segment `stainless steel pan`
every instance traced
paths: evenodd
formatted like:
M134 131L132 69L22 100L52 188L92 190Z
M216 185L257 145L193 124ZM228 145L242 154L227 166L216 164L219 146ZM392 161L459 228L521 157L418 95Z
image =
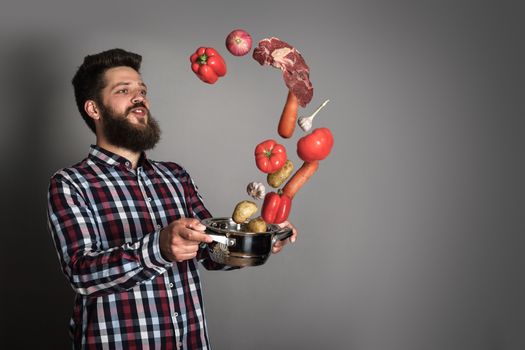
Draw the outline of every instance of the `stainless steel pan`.
M215 262L231 266L255 266L264 264L267 260L271 253L271 249L277 241L286 239L292 235L292 230L289 228L280 228L278 225L268 224L266 232L260 233L247 232L246 227L247 223L239 224L235 223L232 219L223 217L224 218L210 218L201 221L206 227L205 232L212 237L214 241L206 245L211 259Z

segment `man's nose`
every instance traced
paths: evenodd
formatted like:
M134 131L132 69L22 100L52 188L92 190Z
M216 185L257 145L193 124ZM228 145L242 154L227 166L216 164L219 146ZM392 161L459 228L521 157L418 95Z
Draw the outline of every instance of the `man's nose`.
M132 103L135 104L141 102L142 102L146 99L145 98L141 93L137 93L132 99Z

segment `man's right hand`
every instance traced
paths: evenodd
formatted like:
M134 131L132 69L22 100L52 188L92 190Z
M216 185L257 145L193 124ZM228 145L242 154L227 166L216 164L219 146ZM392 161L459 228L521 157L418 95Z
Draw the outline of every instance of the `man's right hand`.
M193 259L197 254L200 242L210 243L213 241L208 235L204 233L205 227L199 220L191 218L183 218L173 222L161 230L160 235L160 249L163 256L166 260L181 262L185 260Z

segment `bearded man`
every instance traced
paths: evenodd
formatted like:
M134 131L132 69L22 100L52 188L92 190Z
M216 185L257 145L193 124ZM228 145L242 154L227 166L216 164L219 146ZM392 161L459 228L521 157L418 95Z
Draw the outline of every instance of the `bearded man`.
M48 221L62 270L75 292L74 308L70 326L73 347L79 349L210 349L197 262L211 270L226 270L232 268L212 262L201 244L212 242L199 221L212 216L205 207L193 181L185 169L176 163L155 161L147 157L145 151L154 148L160 138L159 124L151 115L146 86L140 74L141 56L121 49L114 49L86 56L73 79L76 102L81 116L96 136L96 145L92 145L87 157L75 165L58 171L51 177L48 195ZM278 242L274 247L273 253L280 251L285 243ZM295 240L298 231L286 222L293 230L291 241Z

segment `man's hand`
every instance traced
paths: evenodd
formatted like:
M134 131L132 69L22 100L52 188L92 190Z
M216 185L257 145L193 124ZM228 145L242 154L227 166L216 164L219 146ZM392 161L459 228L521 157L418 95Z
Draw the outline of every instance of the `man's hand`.
M288 221L284 221L283 223L277 225L280 227L287 227L291 228L293 233L291 237L282 241L277 241L274 245L271 251L275 254L281 251L283 247L287 244L288 240L292 243L296 240L298 233L297 229L290 223Z
M163 256L166 260L181 262L185 260L193 259L197 254L200 242L211 243L212 239L208 235L204 233L206 227L200 223L198 219L183 218L170 223L167 227L163 228L160 234L160 249Z

